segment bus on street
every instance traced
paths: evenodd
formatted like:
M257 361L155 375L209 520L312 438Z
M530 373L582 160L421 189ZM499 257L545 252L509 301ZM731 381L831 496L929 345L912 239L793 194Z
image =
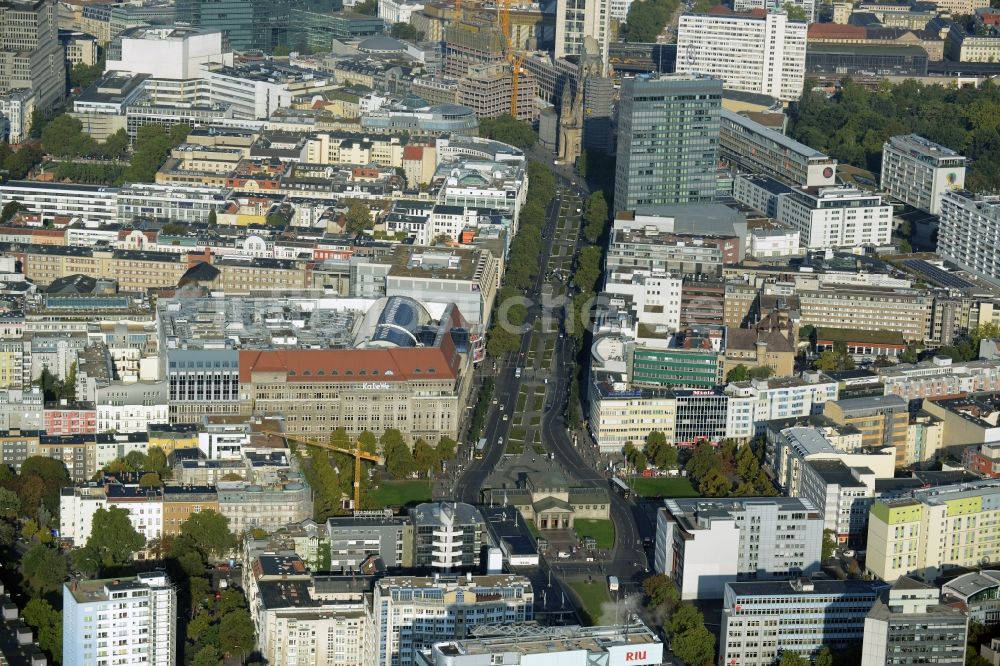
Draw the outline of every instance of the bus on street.
M631 489L618 477L612 477L610 480L611 489L620 495L623 499L629 499L631 494Z

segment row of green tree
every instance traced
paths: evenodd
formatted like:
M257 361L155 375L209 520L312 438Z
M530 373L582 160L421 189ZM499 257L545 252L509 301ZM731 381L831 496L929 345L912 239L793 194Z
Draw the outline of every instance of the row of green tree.
M470 420L469 435L469 440L473 443L477 442L480 437L485 424L485 420L489 410L494 390L494 382L492 378L486 377L483 382L476 405Z
M124 183L125 165L116 163L96 162L57 162L54 168L55 177L59 180L67 180L77 183L98 185L119 186Z
M58 526L59 502L61 489L70 484L70 477L62 461L46 457L34 456L28 458L21 464L20 471L16 475L7 465L0 465L0 515L9 516L0 523L0 545L11 543L21 521L30 521L46 529Z
M565 416L567 424L576 425L582 420L580 382L585 362L581 362L581 357L587 357L583 351L587 334L590 329L590 316L596 298L595 289L600 279L606 244L602 242L610 217L606 194L611 192L614 180L615 160L613 156L600 155L598 159L584 159L580 172L587 172L589 183L594 187L594 191L584 204L583 237L586 243L578 252L572 284L577 290L569 303L566 328L575 349L575 363L571 371L570 398L566 404Z
M521 337L515 330L522 325L527 313L522 295L528 291L541 269L539 258L542 252L542 230L546 221L546 206L555 196L555 179L543 163L532 161L528 166L529 186L525 202L520 211L518 222L518 231L511 244L511 249L504 274L502 287L495 301L495 308L487 343L487 351L493 358L520 349Z
M916 133L961 153L971 160L965 183L969 190L994 192L1000 190L1000 88L990 80L977 87L947 87L908 80L898 84L884 82L874 91L846 79L836 94L831 96L820 90L813 90L816 82L807 80L804 93L792 116L790 135L810 146L827 153L841 162L876 172L880 172L883 143L891 136Z
M603 192L599 191L592 193L586 202L584 236L591 243L597 243L602 237L608 225L609 219L609 208Z
M245 664L256 643L253 623L243 593L232 589L221 590L218 596L213 595L206 565L229 554L237 545L237 539L229 530L228 519L211 510L203 510L187 519L181 526L179 536L165 539L159 548L165 556L165 563L172 580L178 583L178 608L183 609L182 621L189 619L184 627L184 661L191 666L216 666L223 662L223 655L239 656Z
M185 124L179 124L167 129L161 125L147 124L139 128L133 147L133 151L129 166L125 173L125 182L153 182L157 171L164 164L172 149L185 141L192 128Z
M129 140L126 130L122 129L109 136L103 143L95 141L84 129L80 120L65 113L54 117L46 123L41 133L42 148L48 153L57 157L77 158L81 157L118 160L124 158L128 150Z

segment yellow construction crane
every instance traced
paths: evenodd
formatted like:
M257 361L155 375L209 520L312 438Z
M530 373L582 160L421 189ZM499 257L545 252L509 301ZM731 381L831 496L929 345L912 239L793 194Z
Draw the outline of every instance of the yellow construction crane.
M308 445L348 455L354 457L354 480L353 484L354 494L354 510L360 510L360 495L361 461L366 460L373 462L378 465L384 465L384 458L376 454L369 453L360 448L360 440L355 441L354 448L348 449L307 438L299 437L276 431L263 430L265 433Z
M506 41L507 49L507 58L511 66L511 84L512 88L510 113L512 117L517 118L519 77L525 57L525 53L516 53L511 35L510 18L510 0L500 0L500 24L502 34Z

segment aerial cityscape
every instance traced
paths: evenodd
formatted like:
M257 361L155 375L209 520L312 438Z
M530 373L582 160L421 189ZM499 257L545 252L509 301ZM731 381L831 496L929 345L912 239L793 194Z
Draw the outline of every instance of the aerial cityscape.
M0 0L0 666L1000 666L1000 0Z

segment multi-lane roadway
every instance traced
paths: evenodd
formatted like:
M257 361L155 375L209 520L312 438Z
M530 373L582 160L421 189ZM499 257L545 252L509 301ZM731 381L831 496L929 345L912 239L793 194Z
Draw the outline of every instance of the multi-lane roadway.
M555 173L559 182L558 195L548 204L539 273L533 286L525 295L534 305L529 309L519 352L497 363L494 393L496 403L490 406L483 435L487 442L483 458L469 462L455 484L454 498L462 502L479 503L482 486L503 457L522 380L529 381L528 373L518 374L517 368L522 367L533 338L530 332L536 320L544 314L541 306L543 287L547 284L554 290L561 284L546 269L555 245L568 246L570 256L575 256L580 236L580 213L586 192L562 174ZM543 444L576 485L589 485L607 488L607 477L589 464L574 441L574 433L583 448L591 446L584 432L572 433L565 427L563 412L571 390L574 352L572 338L558 336L546 374L546 406L540 425ZM609 561L590 563L552 563L555 571L599 577L615 575L625 584L639 580L649 570L642 539L652 537L652 528L645 514L631 502L612 493L610 517L616 529L615 545Z

